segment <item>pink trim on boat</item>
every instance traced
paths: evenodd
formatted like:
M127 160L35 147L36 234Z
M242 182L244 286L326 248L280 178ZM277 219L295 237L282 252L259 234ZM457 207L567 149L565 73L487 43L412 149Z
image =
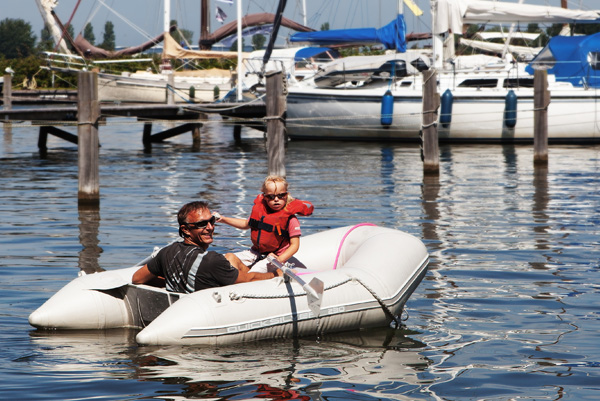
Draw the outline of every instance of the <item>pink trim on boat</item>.
M336 256L333 268L334 271L337 267L338 262L341 251L342 246L345 240L350 233L355 229L359 227L366 226L375 226L375 224L369 223L360 223L350 228L344 235L340 243Z

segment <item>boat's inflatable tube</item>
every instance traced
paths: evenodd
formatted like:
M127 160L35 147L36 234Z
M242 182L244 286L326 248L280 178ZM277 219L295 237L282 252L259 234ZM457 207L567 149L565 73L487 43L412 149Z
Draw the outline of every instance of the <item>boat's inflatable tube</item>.
M79 329L102 329L122 327L143 327L135 339L141 344L223 344L271 338L280 338L336 332L387 325L400 314L405 303L425 274L428 261L428 254L422 242L413 236L396 230L366 224L353 227L344 227L302 237L300 250L296 255L299 275L308 283L315 276L325 284L319 318L308 309L306 293L298 283L280 278L209 289L185 295L168 293L163 289L128 284L137 267L93 274L77 278L62 289L30 316L29 322L36 328Z

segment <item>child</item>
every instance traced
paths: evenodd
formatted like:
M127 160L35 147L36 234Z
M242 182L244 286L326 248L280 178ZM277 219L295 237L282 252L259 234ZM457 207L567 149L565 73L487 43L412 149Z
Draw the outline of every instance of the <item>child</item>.
M267 266L266 256L273 254L281 263L285 263L298 251L301 233L299 222L295 214L307 216L313 213L314 207L310 202L295 200L288 192L288 184L284 177L272 175L265 179L261 188L262 193L255 199L251 214L249 219L226 217L215 214L218 222L222 222L239 229L251 229L251 238L253 245L250 249L236 253L243 263L249 266L252 272L267 272L275 268Z

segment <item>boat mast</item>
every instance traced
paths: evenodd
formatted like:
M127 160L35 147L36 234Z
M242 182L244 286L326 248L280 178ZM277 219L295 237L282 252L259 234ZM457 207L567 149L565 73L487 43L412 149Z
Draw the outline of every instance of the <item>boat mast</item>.
M238 51L237 60L237 100L241 102L243 98L242 93L242 56L242 0L238 0L237 3L237 53Z
M167 34L170 30L170 0L164 0L163 19L163 32Z
M61 30L58 26L52 14L52 10L56 7L58 1L54 0L36 0L39 10L44 21L45 26L49 31L58 47L60 52L71 55L71 53L68 48L62 34Z
M201 5L200 28L200 50L210 50L212 46L205 45L201 43L206 40L207 40L210 34L210 25L208 5L208 0L201 0Z
M435 32L436 21L438 9L438 0L431 0L432 34L432 41L433 63L434 68L438 70L438 71L442 69L443 65L443 42L442 33Z
M306 0L304 0L302 1L303 5L303 25L306 26L307 26L307 17L306 4Z

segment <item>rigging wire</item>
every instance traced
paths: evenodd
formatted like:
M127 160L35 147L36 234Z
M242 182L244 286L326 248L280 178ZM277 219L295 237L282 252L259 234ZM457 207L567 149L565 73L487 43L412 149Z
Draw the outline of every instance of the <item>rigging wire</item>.
M96 0L99 2L116 16L147 39L152 39L152 36L136 25L129 20L125 17L109 6L108 6L104 0Z

